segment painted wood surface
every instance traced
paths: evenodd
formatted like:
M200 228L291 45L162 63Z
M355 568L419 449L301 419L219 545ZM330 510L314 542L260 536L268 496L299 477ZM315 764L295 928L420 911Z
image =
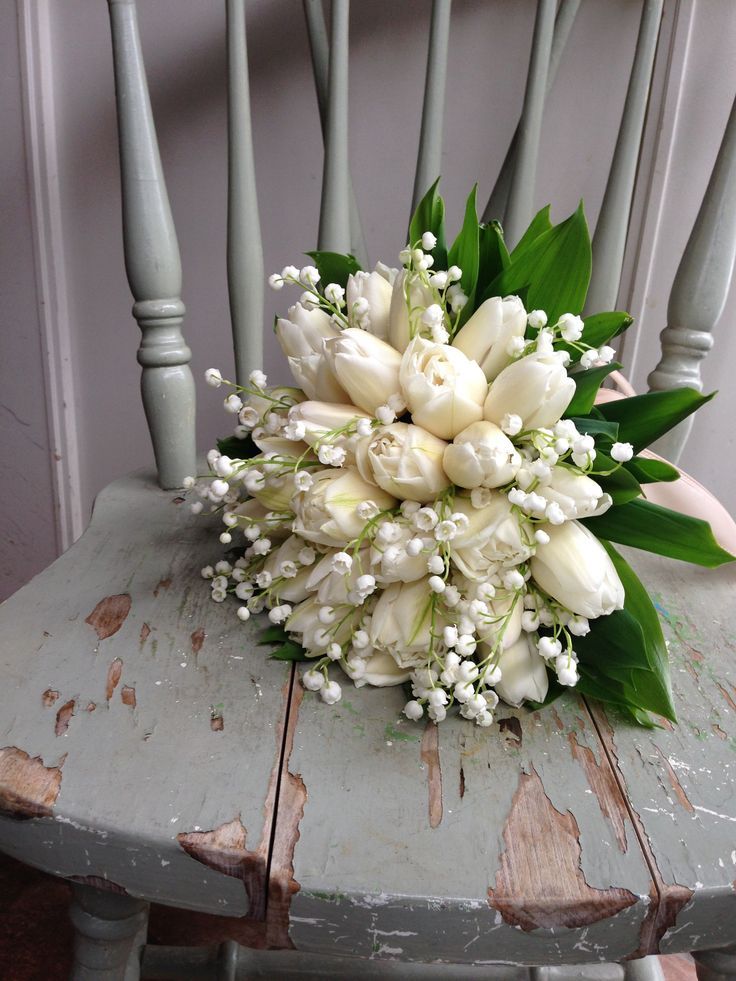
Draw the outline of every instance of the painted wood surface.
M188 909L181 927L183 943L206 943L231 938L245 944L389 960L546 964L582 963L724 945L736 941L736 682L733 572L702 570L637 554L634 560L663 614L672 656L679 727L650 731L634 728L571 694L539 713L502 708L490 733L458 720L435 729L403 720L401 691L346 688L336 708L304 694L289 667L270 661L254 641L258 624L241 625L231 603L213 604L198 569L217 553L207 520L193 518L179 497L159 490L150 474L121 479L100 495L90 529L76 546L0 609L0 849L76 882Z
M157 489L152 474L119 480L99 496L90 528L72 549L0 608L0 849L24 861L73 880L195 910L245 917L263 926L276 780L282 750L285 695L290 683L290 667L269 661L253 643L258 626L242 625L230 604L214 604L198 569L219 556L216 538L176 495Z

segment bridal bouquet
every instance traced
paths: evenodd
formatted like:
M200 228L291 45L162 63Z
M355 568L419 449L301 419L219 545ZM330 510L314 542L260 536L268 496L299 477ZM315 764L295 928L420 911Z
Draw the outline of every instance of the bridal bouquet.
M399 253L400 267L363 271L349 254L310 253L313 265L287 267L270 278L272 288L296 287L301 295L274 327L297 387L269 386L263 372L255 369L244 387L224 380L215 368L206 373L209 384L231 388L223 407L238 418L234 434L208 453L209 476L188 482L202 497L192 508L221 513L226 558L202 570L216 603L235 597L234 613L243 621L268 609L263 642L276 645L273 658L309 661L301 682L331 704L342 697L333 664L357 686L407 685L406 717L441 722L453 708L480 726L490 726L497 701L540 704L568 686L622 708L641 724L652 724L649 712L674 720L664 638L648 593L611 541L711 566L733 558L718 546L707 523L649 503L642 497L641 484L678 478L677 469L640 451L708 400L688 388L595 404L598 387L617 366L609 342L632 322L622 311L580 318L590 274L590 243L582 208L556 227L543 209L510 254L498 224L479 224L472 192L460 233L448 251L444 237L444 205L434 185L411 221L408 246Z

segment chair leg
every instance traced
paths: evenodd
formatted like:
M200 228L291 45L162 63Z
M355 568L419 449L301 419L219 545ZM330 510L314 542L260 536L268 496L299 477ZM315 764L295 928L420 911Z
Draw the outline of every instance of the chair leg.
M638 959L626 961L623 965L625 981L664 981L664 974L659 959L655 956L649 956Z
M692 955L696 963L698 981L732 981L736 976L736 944L731 946L709 951L694 951Z
M148 912L148 904L144 901L116 893L100 890L91 886L76 884L73 888L73 900L70 910L70 918L75 929L74 958L70 981L138 981L140 974L140 951L146 940Z

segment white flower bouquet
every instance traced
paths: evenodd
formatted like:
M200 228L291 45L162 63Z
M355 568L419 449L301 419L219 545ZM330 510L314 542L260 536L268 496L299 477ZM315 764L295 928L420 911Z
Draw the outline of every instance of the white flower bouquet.
M499 698L514 706L544 703L569 686L621 708L641 724L653 725L650 713L674 720L665 644L655 609L645 589L611 541L711 566L734 558L718 546L707 523L647 502L641 484L678 478L676 468L641 451L708 399L690 388L594 404L600 384L617 366L609 342L632 322L622 311L580 318L590 275L590 242L582 208L556 227L542 210L510 255L498 224L479 224L472 192L460 233L448 251L444 238L444 204L433 186L411 221L408 246L399 254L400 270L379 263L372 272L361 271L353 256L310 252L314 265L287 268L269 279L273 289L296 286L302 295L274 327L297 387L269 387L263 371L253 371L245 387L225 381L215 368L206 373L210 385L230 387L224 405L238 420L234 435L208 453L209 476L187 481L200 495L192 510L221 513L226 558L202 570L217 603L235 597L234 613L243 621L268 609L269 624L262 637L278 659L309 661L301 682L331 704L342 696L333 665L357 686L407 685L406 717L440 722L454 709L480 727L490 726Z

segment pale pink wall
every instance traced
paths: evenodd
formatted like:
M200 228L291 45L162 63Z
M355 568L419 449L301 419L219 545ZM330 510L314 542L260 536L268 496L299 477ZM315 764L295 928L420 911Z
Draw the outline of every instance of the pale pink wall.
M28 176L24 148L18 34L15 5L5 3L0 34L0 120L2 124L2 165L0 169L0 382L0 564L0 600L49 563L57 553L52 486L36 282L34 268Z

